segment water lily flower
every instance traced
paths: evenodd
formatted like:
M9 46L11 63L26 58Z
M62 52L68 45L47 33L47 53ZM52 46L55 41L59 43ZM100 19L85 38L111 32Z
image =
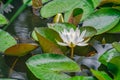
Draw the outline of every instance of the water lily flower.
M89 40L90 39L86 39L84 38L86 33L86 30L85 30L80 33L80 29L79 31L78 27L75 31L72 27L69 31L65 29L64 28L63 32L59 32L59 34L61 38L63 41L64 42L61 42L57 41L58 44L62 46L69 46L71 49L71 59L73 56L74 47L77 45L78 46L85 46L89 44L87 43Z
M59 32L59 34L61 38L63 41L64 42L61 42L57 41L58 44L62 46L64 46L75 47L76 45L79 46L84 46L88 45L87 41L88 43L88 39L86 40L85 41L84 37L86 33L86 30L84 30L84 31L80 33L80 30L77 28L75 31L72 27L68 32L65 28L63 31L64 32Z

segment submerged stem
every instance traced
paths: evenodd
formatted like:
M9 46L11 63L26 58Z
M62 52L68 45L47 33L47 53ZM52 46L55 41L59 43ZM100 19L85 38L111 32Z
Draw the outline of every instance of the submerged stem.
M8 24L2 29L5 30L8 28L8 27L16 18L27 6L27 4L32 0L27 0L27 2L20 7L10 20Z
M16 58L11 67L9 71L9 76L8 74L9 78L11 74L13 70L13 68L14 68L16 64L19 59L19 58L20 57Z
M71 47L71 58L73 58L74 51L74 47Z

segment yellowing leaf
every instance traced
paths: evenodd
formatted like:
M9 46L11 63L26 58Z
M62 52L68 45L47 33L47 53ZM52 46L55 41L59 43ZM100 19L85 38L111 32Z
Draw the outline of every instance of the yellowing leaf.
M23 43L21 44L17 44L7 49L5 52L6 55L16 56L20 56L18 57L23 56L27 54L31 51L37 48L39 46L37 44L29 43Z

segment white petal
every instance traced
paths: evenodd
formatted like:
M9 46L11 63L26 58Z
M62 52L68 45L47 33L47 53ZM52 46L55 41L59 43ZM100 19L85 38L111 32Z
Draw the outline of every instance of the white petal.
M63 42L66 42L67 44L68 40L66 36L67 35L61 34L60 35L61 39L62 37Z
M84 38L83 37L85 36L86 32L86 30L85 30L81 33L80 37Z
M78 42L82 42L84 40L83 37L85 36L86 30L84 30L81 34L78 40Z
M57 45L58 44L62 46L68 46L68 44L57 41Z
M81 46L85 46L89 44L86 43L79 43L75 45Z

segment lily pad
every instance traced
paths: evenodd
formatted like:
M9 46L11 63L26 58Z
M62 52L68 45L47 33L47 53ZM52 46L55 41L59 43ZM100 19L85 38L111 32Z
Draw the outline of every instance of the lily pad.
M101 0L92 0L94 7L95 8L100 5Z
M59 54L63 54L64 51L66 51L66 47L59 46L56 41L56 40L61 41L62 41L58 33L51 29L43 27L39 27L41 28L35 28L36 34L37 36L41 47L44 52L51 52Z
M83 19L87 17L89 14L93 12L94 8L92 4L92 1L90 0L75 0L77 1L71 0L54 0L50 2L44 6L42 8L40 12L41 12L41 16L45 18L51 17L57 14L58 13L65 13L65 21L68 21L70 16L72 12L75 8L82 8L84 12L83 15L82 19L83 17Z
M90 77L86 76L77 76L73 77L69 80L98 80L96 78L89 76Z
M103 64L107 66L108 62L113 58L117 56L120 56L120 54L117 50L116 52L116 49L111 49L107 51L102 55L100 56L99 61Z
M113 80L108 74L102 71L99 71L91 69L92 72L95 77L99 80Z
M119 80L120 78L120 62L119 64L120 60L120 56L119 56L112 58L110 61L107 66L110 71L113 75L114 76L114 80Z
M107 31L108 31L114 27L115 27L115 25L119 22L120 16L120 11L116 10L117 9L107 8L103 8L96 11L96 12L92 14L83 22L83 26L90 26L94 27L97 31L97 34L101 34Z
M120 33L120 20L119 22L116 26L111 29L112 30L106 31L109 33Z
M80 69L76 62L73 61L67 57L63 55L57 54L56 54L44 53L46 54L36 55L28 59L26 63L28 68L29 68L32 73L39 79L44 80L67 80L71 77L66 74L62 72L73 72L80 71Z
M64 30L64 29L68 30L72 29L70 28L76 29L76 26L72 24L68 23L55 23L53 24L49 24L48 26L49 28L54 30L55 31L59 33L60 32Z
M82 32L82 31L86 30L85 38L86 37L92 37L97 34L97 30L96 29L92 27L87 26L85 27L80 27L80 31Z
M32 38L36 41L39 41L35 32L35 30L33 30L32 35L31 33Z
M23 56L27 54L31 51L37 48L39 46L37 44L29 43L20 43L22 44L17 44L12 46L5 50L4 54L7 55L16 56L20 56L18 57Z
M120 53L120 43L116 42L113 42L112 44L115 49Z
M4 15L0 14L0 25L3 25L8 23L8 21L5 17Z
M16 40L7 32L4 31L0 29L0 52L3 52L8 48L16 44L17 44Z
M81 8L77 8L75 9L74 9L70 17L69 18L68 22L73 24L77 26L79 23L83 15L83 10Z

